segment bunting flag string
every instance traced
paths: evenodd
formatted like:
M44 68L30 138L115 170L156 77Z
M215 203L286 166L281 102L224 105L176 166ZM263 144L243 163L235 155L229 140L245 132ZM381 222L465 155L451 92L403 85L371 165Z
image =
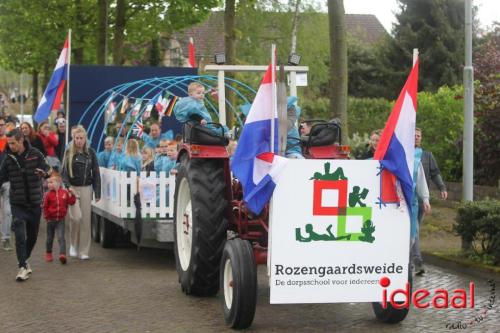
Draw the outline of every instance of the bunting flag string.
M123 114L127 111L128 105L128 97L124 97L122 101L122 103L120 113Z
M132 130L135 135L139 138L142 138L144 131L144 126L142 120L142 118L138 118L135 123L133 130Z
M178 97L176 96L172 96L168 102L168 103L165 110L165 116L170 117L172 113L174 107L178 99Z

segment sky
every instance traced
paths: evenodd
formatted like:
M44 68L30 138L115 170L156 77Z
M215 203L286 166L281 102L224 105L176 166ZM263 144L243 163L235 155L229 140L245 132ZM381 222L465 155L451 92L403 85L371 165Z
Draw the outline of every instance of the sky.
M394 12L398 11L397 0L344 0L344 4L345 12L349 14L374 14L379 20L388 32L391 32L392 28L392 24L396 22ZM485 28L493 23L493 21L500 21L500 0L473 0L473 5L478 6L479 7L478 14L479 20L482 28Z

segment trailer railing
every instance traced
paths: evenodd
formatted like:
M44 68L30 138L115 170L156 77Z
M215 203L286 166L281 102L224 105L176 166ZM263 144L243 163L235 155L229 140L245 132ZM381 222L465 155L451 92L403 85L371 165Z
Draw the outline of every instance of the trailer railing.
M139 192L141 204L141 217L147 219L173 218L173 203L175 175L167 175L164 171L160 172L150 172L149 176L146 172L142 172L139 176L134 172L118 171L102 167L100 168L101 184L101 200L97 203L94 201L92 205L105 211L115 216L123 218L134 218L136 215L136 207L134 203L134 195Z

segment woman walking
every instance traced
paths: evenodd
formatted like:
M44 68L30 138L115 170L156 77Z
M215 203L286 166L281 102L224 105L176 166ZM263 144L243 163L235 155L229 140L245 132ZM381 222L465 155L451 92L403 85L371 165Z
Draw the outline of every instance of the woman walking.
M99 201L101 196L99 167L95 151L88 145L86 130L80 125L71 130L72 139L66 151L62 171L64 183L72 188L80 200L81 218L77 220L70 217L70 248L69 255L72 257L77 257L83 260L89 259L89 253L91 241L90 229L91 223L91 208L92 192L94 193L95 201Z
M47 153L40 137L33 128L28 122L23 122L20 126L21 131L24 136L25 140L28 141L31 146L32 147L37 148L46 158L47 154Z

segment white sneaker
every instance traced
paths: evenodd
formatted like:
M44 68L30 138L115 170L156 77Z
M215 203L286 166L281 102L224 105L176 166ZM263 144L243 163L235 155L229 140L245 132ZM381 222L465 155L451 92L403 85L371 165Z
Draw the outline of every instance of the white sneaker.
M87 255L81 255L80 258L82 260L88 260L91 258Z
M69 256L72 257L76 258L78 256L76 250L73 246L70 246L69 252Z
M11 251L12 249L12 247L9 239L6 239L2 241L2 246L5 251Z
M27 261L26 264L26 270L28 274L32 274L32 270L30 265Z
M25 267L21 267L16 277L16 281L17 281L21 282L26 280L29 279L30 276L27 269Z

